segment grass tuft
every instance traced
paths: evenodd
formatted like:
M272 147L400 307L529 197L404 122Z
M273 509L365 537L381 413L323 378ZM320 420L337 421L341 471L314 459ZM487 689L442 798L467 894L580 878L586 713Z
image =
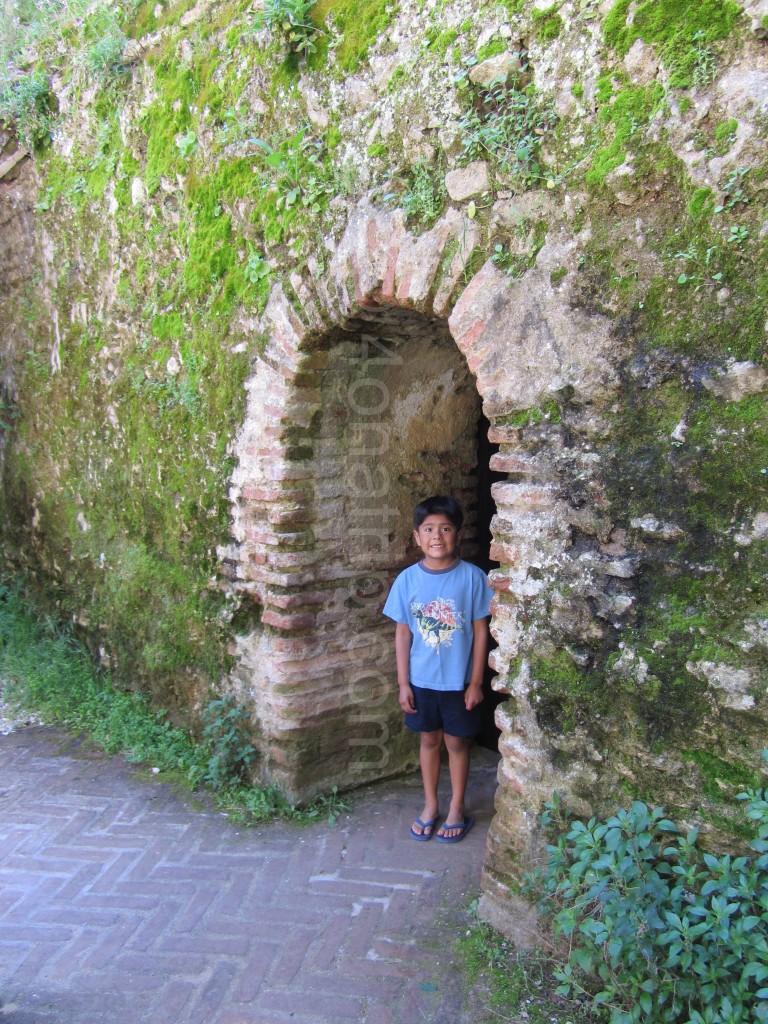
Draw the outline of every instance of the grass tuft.
M234 820L245 825L277 818L303 824L323 819L333 822L348 806L335 790L303 807L294 806L277 787L254 787L244 784L238 771L225 781L221 776L221 751L214 740L198 745L186 731L172 725L162 712L152 706L146 695L118 690L93 661L71 626L63 627L51 618L41 616L14 581L0 580L0 676L6 701L15 709L36 713L45 723L60 725L77 734L85 735L109 754L122 754L132 763L148 765L194 790L215 779L214 802Z

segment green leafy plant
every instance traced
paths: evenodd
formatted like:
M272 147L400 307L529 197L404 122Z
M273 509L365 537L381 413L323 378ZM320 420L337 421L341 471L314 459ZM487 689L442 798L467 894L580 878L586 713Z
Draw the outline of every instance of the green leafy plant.
M421 160L412 168L409 185L400 198L402 206L407 218L411 219L424 226L429 226L435 222L442 212L447 195L441 166Z
M215 790L237 781L241 782L246 778L248 769L256 756L250 734L248 713L230 694L210 702L202 711L203 738L210 752L205 779Z
M252 285L256 285L268 278L271 273L271 268L268 262L255 249L249 242L249 253L244 273L247 281Z
M756 856L716 856L699 848L697 828L683 832L657 808L652 809L640 801L604 820L576 821L549 851L547 866L526 878L525 893L539 896L539 909L554 920L555 933L571 941L568 961L558 972L561 994L585 993L609 1012L611 1024L749 1024L768 1021L768 790L750 789L738 796L746 805L746 815L757 827L757 838L749 843ZM547 805L543 823L551 823L560 812L556 800Z
M230 144L243 142L253 135L259 115L252 113L243 103L229 108L223 113L217 132L216 141L222 148Z
M325 148L322 142L309 135L306 129L302 129L293 135L273 144L257 138L247 140L257 147L259 156L264 166L261 201L259 211L264 221L264 234L267 242L281 242L286 231L300 219L302 213L317 214L324 210L330 196L336 193L336 183L324 163Z
M291 52L306 55L316 51L316 37L320 31L310 18L310 11L317 0L266 0L264 8L256 24L266 26L269 30L282 36Z
M196 133L191 129L186 132L178 134L175 140L176 147L183 158L187 159L191 157L197 149L198 143Z
M494 160L502 173L526 186L542 178L539 156L541 140L554 126L556 119L553 109L540 98L532 85L521 88L507 86L505 82L496 80L478 95L475 102L459 121L458 129L464 159L490 158Z
M704 244L700 242L692 242L686 250L673 253L673 259L686 261L686 269L680 273L677 279L677 284L682 286L693 284L699 285L708 282L716 284L722 281L723 275L721 271L715 269L719 246L715 245L704 248Z
M46 76L40 71L31 71L5 84L0 90L0 124L15 131L21 141L31 150L38 149L47 144L50 140L55 120L55 101Z
M248 140L260 149L265 166L276 173L271 178L270 186L276 194L276 208L286 211L297 205L307 208L314 213L319 212L322 199L327 191L322 155L323 149L322 143L308 135L307 130L303 129L274 146L261 139L255 138Z
M750 198L745 189L746 179L750 168L737 168L732 171L724 184L719 186L725 197L722 204L717 205L714 209L714 213L720 213L725 210L729 210L739 205L746 205L750 202Z
M749 239L749 231L744 225L731 225L727 242L730 243L735 243L739 246Z

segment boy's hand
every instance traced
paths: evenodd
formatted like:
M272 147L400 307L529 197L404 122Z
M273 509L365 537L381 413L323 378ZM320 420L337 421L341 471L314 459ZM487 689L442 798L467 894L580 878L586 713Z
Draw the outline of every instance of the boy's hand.
M470 682L465 692L465 708L469 711L479 705L483 700L482 683L474 683Z
M402 710L408 714L416 713L416 711L412 689L409 684L405 684L399 686L399 703Z

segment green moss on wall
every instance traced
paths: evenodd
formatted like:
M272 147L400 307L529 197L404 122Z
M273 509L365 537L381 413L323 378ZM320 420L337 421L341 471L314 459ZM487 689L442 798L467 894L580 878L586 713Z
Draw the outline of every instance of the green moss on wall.
M478 63L484 61L500 54L506 51L508 47L507 41L500 37L494 37L482 46L478 51L476 55Z
M352 72L366 59L369 48L388 27L399 10L399 5L391 0L318 0L311 10L312 21L321 28L330 14L336 29L342 34L336 52L336 63L343 72ZM324 66L327 58L327 44L320 44L316 53L310 59L310 65L318 70Z
M576 664L568 653L561 650L549 656L535 656L531 661L531 675L534 682L533 698L537 719L542 726L556 733L569 733L578 726L588 725L590 719L606 711L610 703L610 696L597 674Z
M561 419L561 410L557 401L553 399L540 406L532 407L516 411L498 419L500 424L516 427L534 426L544 421L558 423Z
M642 130L661 109L664 101L664 89L659 83L648 87L630 87L621 89L614 94L610 80L606 76L598 84L598 99L602 106L598 115L598 124L610 129L611 141L596 152L584 179L589 186L598 187L603 184L607 175L625 162L630 148L641 148L644 144Z
M123 139L120 128L124 95L119 89L104 89L97 100L98 130L79 136L68 157L52 156L40 163L46 201L41 209L57 274L51 301L59 316L58 367L51 371L49 310L38 304L34 312L35 340L20 371L15 440L4 463L5 544L54 595L60 610L83 622L105 645L120 679L168 678L166 700L173 701L174 680L195 672L216 680L226 664L226 633L216 581L217 545L228 540L227 481L233 467L228 446L245 409L244 383L255 347L230 336L235 311L264 303L269 286L269 265L252 242L247 222L232 222L235 205L253 199L262 182L251 160L226 158L209 170L198 141L214 124L224 146L252 130L234 107L248 78L221 66L221 54L202 37L199 33L190 59L179 60L178 39L168 35L151 58L157 97ZM152 5L138 12L146 21L137 34L183 13L183 4L158 13ZM114 284L114 299L96 313L104 280ZM134 201L133 182L144 183L149 200ZM36 509L35 539L27 513L33 502ZM117 206L108 218L103 210L110 200Z
M688 216L695 222L709 218L714 211L716 197L712 190L708 187L699 187L695 192L687 207Z
M760 788L764 780L760 774L738 759L725 760L707 750L695 749L681 751L682 758L697 765L701 775L703 792L708 799L720 802L750 788Z
M707 79L712 58L710 44L727 39L733 31L741 14L741 8L731 0L707 0L694 4L684 0L672 0L663 3L658 0L647 0L634 8L631 23L628 18L632 0L618 0L604 19L604 34L607 45L615 49L623 57L638 38L659 48L661 57L671 72L670 85L677 88L685 88Z
M716 125L714 135L715 142L714 149L715 154L719 156L725 155L732 147L736 139L736 134L738 127L738 120L734 118L730 118Z
M561 4L557 3L546 9L534 9L533 16L534 34L541 43L547 44L557 38L562 32L564 25L563 19L559 12Z

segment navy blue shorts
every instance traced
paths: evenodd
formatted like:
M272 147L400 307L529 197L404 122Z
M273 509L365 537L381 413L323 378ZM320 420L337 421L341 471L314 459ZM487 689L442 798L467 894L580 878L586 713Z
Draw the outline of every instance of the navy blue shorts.
M411 684L416 712L405 715L405 724L411 730L417 732L430 732L440 730L451 736L469 738L475 736L482 727L479 705L470 711L466 709L464 691L441 691L419 687Z

